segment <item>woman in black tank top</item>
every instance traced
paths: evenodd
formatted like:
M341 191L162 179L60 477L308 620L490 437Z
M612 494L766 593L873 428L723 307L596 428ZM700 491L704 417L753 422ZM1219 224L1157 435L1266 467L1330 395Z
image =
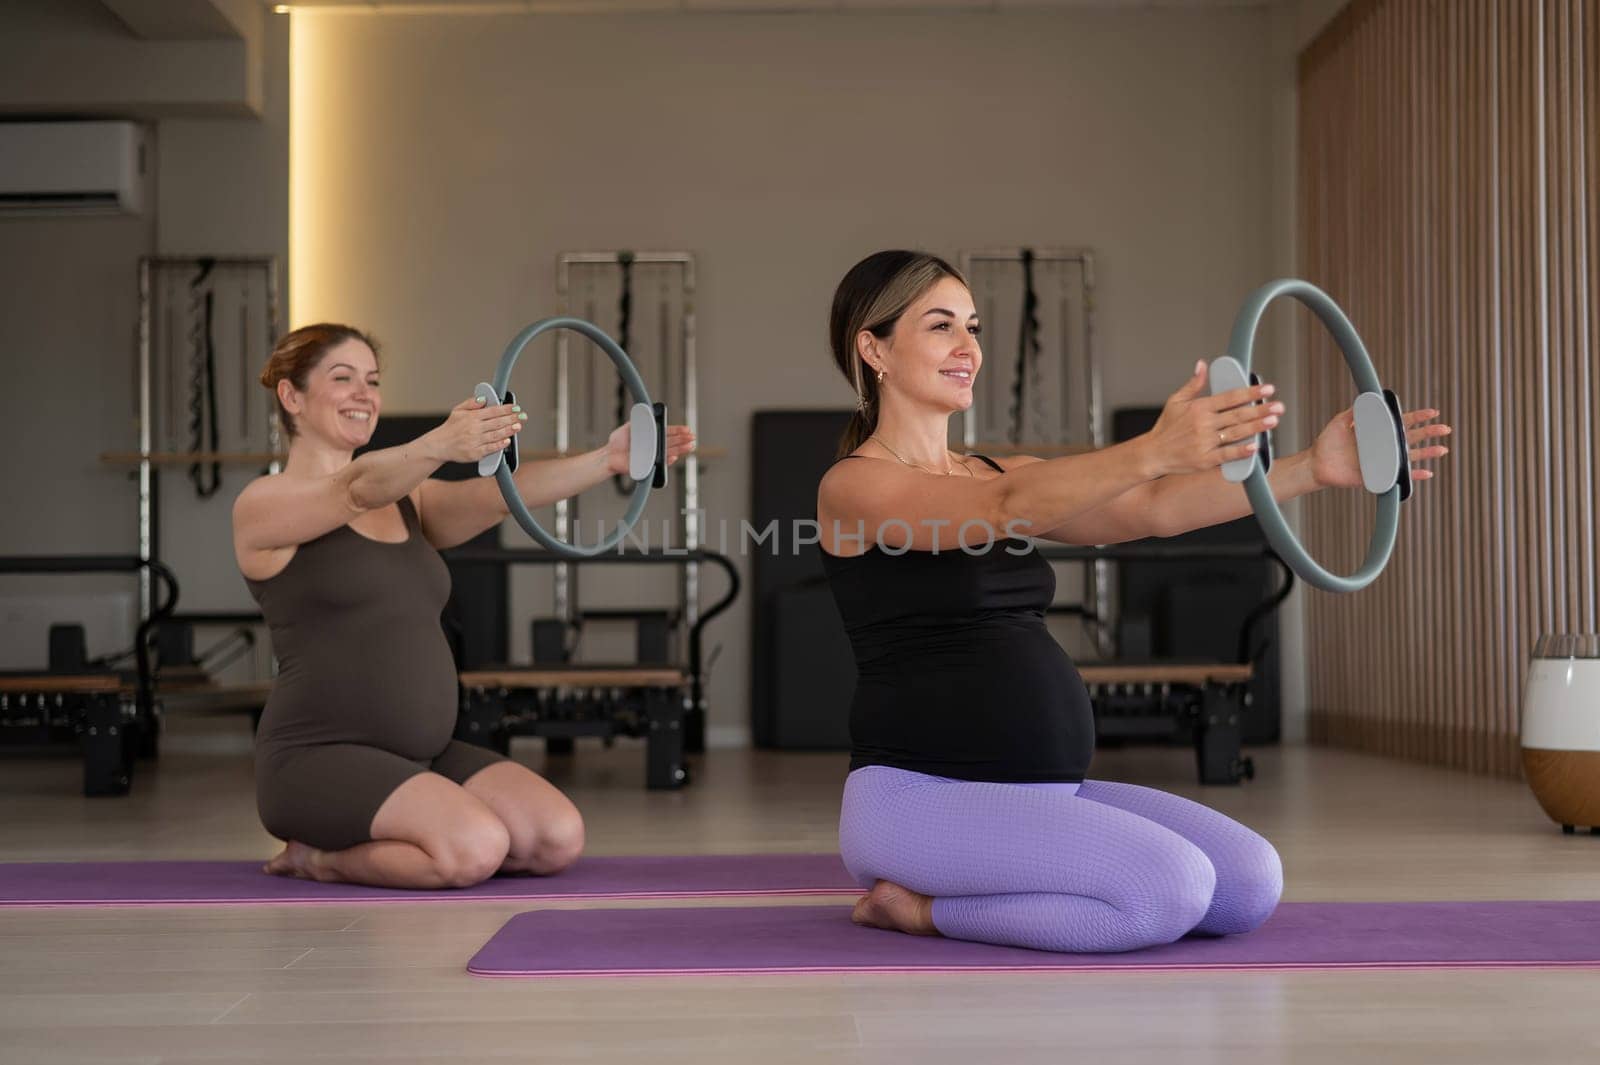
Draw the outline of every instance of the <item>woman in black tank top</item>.
M974 303L961 274L933 255L897 251L874 254L852 268L835 293L829 329L836 364L852 386L859 407L817 496L823 563L855 654L859 677L851 713L852 759L841 818L841 848L847 865L869 891L855 907L858 923L1057 950L1123 950L1169 941L1192 931L1221 935L1250 930L1271 914L1282 888L1282 868L1271 845L1243 826L1195 803L1145 788L1086 780L1095 742L1092 710L1080 676L1043 621L1055 591L1052 567L1031 549L1032 538L1090 545L1169 535L1246 516L1251 509L1242 487L1222 481L1217 466L1247 456L1283 410L1267 385L1209 397L1202 362L1143 437L1088 453L1049 460L959 455L947 449L950 416L969 407L983 358ZM1275 462L1270 482L1281 501L1324 487L1361 484L1347 413L1332 420L1311 450ZM1450 430L1422 424L1438 412L1408 414L1414 446ZM1416 447L1413 461L1439 457L1443 448Z
M449 594L449 575L437 551L461 543L498 523L508 513L496 483L488 479L448 482L428 478L446 461L471 462L505 446L527 416L512 406L483 407L472 398L458 405L441 426L408 444L351 457L370 438L381 408L376 348L368 337L346 326L316 325L296 330L279 341L260 380L275 394L290 447L285 472L251 482L234 503L234 543L239 566L271 630L279 671L257 731L257 805L265 826L287 845L265 868L270 873L402 888L464 887L498 873L549 874L575 861L584 842L582 817L567 798L528 768L485 749L454 741L457 675L439 617ZM580 456L522 465L515 478L530 508L575 494L627 469L628 435L624 427L604 447ZM673 426L667 434L668 459L673 462L694 444L687 427Z

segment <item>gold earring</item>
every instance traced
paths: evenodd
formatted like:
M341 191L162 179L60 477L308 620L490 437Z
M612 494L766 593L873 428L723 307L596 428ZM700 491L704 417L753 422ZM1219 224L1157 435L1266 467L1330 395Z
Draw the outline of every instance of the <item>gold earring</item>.
M881 384L885 378L885 372L881 369L877 371L877 381Z

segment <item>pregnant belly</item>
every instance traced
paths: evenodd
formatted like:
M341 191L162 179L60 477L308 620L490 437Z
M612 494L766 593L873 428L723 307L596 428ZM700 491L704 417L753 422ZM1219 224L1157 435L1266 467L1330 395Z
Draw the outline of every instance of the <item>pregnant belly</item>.
M301 670L286 662L265 707L258 732L258 743L281 745L353 743L376 747L410 759L423 760L437 756L450 741L457 718L457 684L453 662L446 647L442 661L384 661L388 656L376 648L360 668Z
M959 646L945 646L888 670L864 671L859 683L852 731L858 744L908 749L934 760L1040 769L1086 765L1094 745L1094 721L1087 691L1069 656L1042 627L1036 632L1010 632L1000 635L973 634Z

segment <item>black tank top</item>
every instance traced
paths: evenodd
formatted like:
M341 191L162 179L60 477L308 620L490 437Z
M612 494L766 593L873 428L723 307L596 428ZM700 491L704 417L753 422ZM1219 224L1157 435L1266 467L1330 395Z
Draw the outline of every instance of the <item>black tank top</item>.
M345 525L299 546L285 569L265 581L245 581L270 627L273 651L280 667L256 732L258 755L311 744L348 743L374 746L415 761L436 758L449 743L456 723L458 695L456 666L441 624L441 612L450 594L450 576L444 561L427 540L408 496L398 501L408 536L403 542L383 542L366 537Z
M854 651L858 675L850 722L853 769L878 764L955 779L1007 782L1083 781L1094 751L1094 721L1087 691L1072 661L1048 631L1044 618L1056 590L1052 566L1023 539L998 540L981 555L982 544L891 554L874 545L854 558L822 554L823 566ZM991 459L975 456L999 471Z

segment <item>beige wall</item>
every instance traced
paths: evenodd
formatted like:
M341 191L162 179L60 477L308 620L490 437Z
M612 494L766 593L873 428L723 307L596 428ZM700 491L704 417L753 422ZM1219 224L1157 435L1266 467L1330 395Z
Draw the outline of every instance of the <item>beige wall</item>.
M136 314L133 264L154 245L154 218L149 214L100 217L0 217L0 456L0 489L8 505L0 526L0 554L134 553L137 547L132 490L126 480L97 463L99 451L132 445L134 398L131 356ZM136 584L122 576L22 577L0 575L0 669L43 664L49 623L80 618L88 630L91 653L103 653L132 642ZM37 99L41 92L19 69L21 54L76 40L100 48L123 32L110 15L93 3L39 3L0 5L0 114L11 110L10 101Z
M1098 254L1100 343L1110 404L1159 403L1197 358L1220 350L1239 301L1271 268L1270 18L1264 8L1219 10L1096 10L1014 14L405 18L294 14L294 319L344 318L377 329L389 342L385 397L390 410L438 409L486 375L518 327L552 310L556 253L574 248L684 248L701 256L702 441L734 449L703 476L711 520L749 514L748 419L755 408L844 405L850 395L825 356L825 313L833 283L858 256L884 246L913 245L937 251L1022 243L1090 246ZM716 623L713 639L727 645L712 686L713 727L730 740L746 728L748 597ZM548 607L525 593L525 609Z
M280 285L288 264L289 19L268 15L262 39L264 70L261 117L249 120L198 118L166 119L159 124L159 196L156 208L158 253L165 255L274 255L280 262ZM231 546L231 502L259 469L235 466L225 469L223 489L208 500L197 500L182 467L172 469L165 480L162 537L164 554L177 566L184 585L184 608L195 610L256 609L238 573ZM237 425L237 394L229 388L220 397L225 425ZM239 350L231 322L218 346L229 352ZM256 348L254 372L258 373L266 353ZM279 311L287 322L287 307Z
M138 259L146 254L276 254L286 262L288 246L288 19L268 17L247 45L261 69L249 93L241 77L213 83L203 76L210 66L172 70L150 80L138 73L149 64L162 65L171 41L142 40L92 0L20 0L0 7L0 46L28 53L31 62L64 68L59 77L26 85L14 66L0 73L0 110L10 117L121 116L143 121L147 131L149 175L143 213L103 217L36 216L0 219L0 454L0 491L12 503L0 527L0 553L134 553L137 549L137 493L128 468L103 465L100 453L137 448L135 373ZM0 578L0 667L42 665L48 621L84 618L87 622L94 655L132 645L132 581L118 577ZM219 497L197 503L180 469L168 477L163 510L164 554L178 572L187 609L231 609L251 605L230 554L229 503L247 475L234 472ZM79 77L64 71L87 56L99 57L104 69ZM210 40L179 43L231 54L236 45ZM195 117L250 113L240 102L248 94L261 114L234 118Z

